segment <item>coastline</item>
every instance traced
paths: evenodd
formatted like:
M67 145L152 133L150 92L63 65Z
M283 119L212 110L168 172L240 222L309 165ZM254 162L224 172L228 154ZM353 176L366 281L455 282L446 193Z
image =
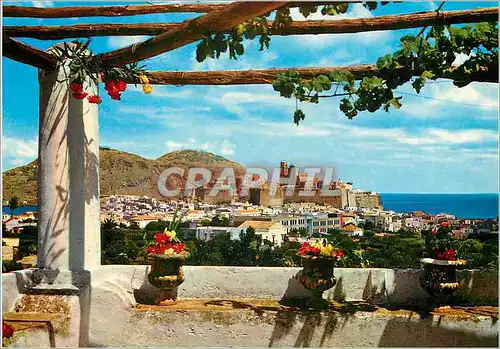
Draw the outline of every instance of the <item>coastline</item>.
M448 214L455 216L459 219L494 219L498 216L499 204L498 206L499 193L459 193L461 194L450 193L379 193L384 210L399 213L410 213L416 211L422 211L429 214L436 215L441 213ZM21 214L28 211L37 211L37 205L24 205L15 210L15 214ZM3 206L3 213L11 214L7 206Z

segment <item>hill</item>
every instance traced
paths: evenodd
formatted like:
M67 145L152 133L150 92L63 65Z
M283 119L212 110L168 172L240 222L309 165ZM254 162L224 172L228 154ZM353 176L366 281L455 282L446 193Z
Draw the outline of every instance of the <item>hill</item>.
M181 150L168 153L156 159L148 159L137 155L108 148L100 148L100 188L102 196L113 195L144 195L161 199L157 189L157 181L160 174L169 167L181 167L186 169L195 167L209 168L214 176L218 175L222 168L229 167L234 168L237 174L244 174L244 167L237 163L215 154L208 152L193 150ZM16 195L21 202L25 201L36 204L37 198L37 179L38 171L37 160L25 165L5 171L2 175L3 179L3 201L7 200Z

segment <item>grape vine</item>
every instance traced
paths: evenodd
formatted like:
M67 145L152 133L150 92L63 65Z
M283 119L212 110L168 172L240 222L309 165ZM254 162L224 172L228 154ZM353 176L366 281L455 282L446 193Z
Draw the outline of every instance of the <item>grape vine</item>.
M417 36L405 36L401 38L401 49L393 54L389 54L378 59L377 64L378 71L377 76L365 76L358 83L350 71L335 71L327 75L319 75L311 79L302 79L298 72L292 71L278 74L272 86L283 97L289 98L294 97L302 102L319 103L320 98L342 96L339 108L350 120L361 111L375 112L381 108L388 112L391 106L398 109L402 106L401 102L402 96L395 96L395 89L412 80L412 87L419 94L427 80L451 79L456 86L463 87L473 81L483 81L498 82L498 22L479 23L462 27L442 26L434 26L427 30L422 30ZM302 110L297 109L294 114L294 121L297 125L306 117ZM457 54L467 55L468 59L462 64L458 66L453 65ZM322 91L329 91L335 85L335 94L328 96L321 95ZM337 91L341 88L343 92L338 95Z
M388 113L392 107L398 109L402 106L402 96L397 95L397 88L411 81L411 85L418 94L428 80L449 79L458 87L463 87L474 81L498 82L498 22L459 26L442 25L423 28L416 36L407 35L400 39L400 49L394 53L379 58L377 62L378 71L359 80L349 71L334 71L327 75L318 75L313 78L304 79L296 70L277 74L273 87L282 97L289 98L295 97L299 102L318 103L322 98L335 97L343 97L340 101L339 108L350 120L363 111L374 112L382 108ZM251 40L259 37L260 51L270 47L271 36L274 29L289 24L292 20L290 8L285 7L276 11L274 20L271 24L268 20L270 13L242 23L228 33L206 34L204 39L197 45L196 56L198 62L202 62L208 58L218 58L224 53L229 52L230 59L235 59L244 54L243 40L247 39ZM305 18L319 11L324 15L339 15L347 12L350 4L346 1L322 6L306 5L299 7L299 11ZM297 126L305 119L305 113L297 107L292 117ZM377 8L377 2L366 1L361 4L370 11ZM458 55L464 55L468 58L460 65L453 65ZM322 94L333 89L335 93L328 95ZM444 1L436 11L441 11ZM389 1L379 3L385 6Z
M269 13L259 17L254 18L239 25L228 33L206 34L204 39L198 45L196 51L196 58L198 62L202 62L209 58L219 58L221 54L229 52L230 59L236 59L244 54L243 40L246 39L252 40L259 36L260 51L270 47L271 36L272 30L288 25L292 22L291 12L289 7L284 7L276 10L274 20L270 26L268 19L272 13ZM319 10L322 15L329 15L333 16L346 13L350 4L347 2L340 2L321 6L307 5L298 7L300 13L306 18L315 13ZM364 1L361 5L370 10L376 10L378 3L371 1ZM381 2L381 6L390 2Z

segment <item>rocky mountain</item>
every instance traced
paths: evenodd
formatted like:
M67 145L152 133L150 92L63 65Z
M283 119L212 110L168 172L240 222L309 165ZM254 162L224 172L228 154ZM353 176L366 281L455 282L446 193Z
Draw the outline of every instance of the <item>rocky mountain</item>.
M213 176L217 176L223 168L228 167L234 168L236 174L243 174L245 169L242 165L215 154L209 152L194 150L181 150L168 153L154 160L145 158L137 155L108 148L100 148L100 188L102 196L111 195L144 195L162 199L157 188L157 181L160 174L169 167L181 167L186 169L196 167L211 169ZM20 202L26 201L35 204L37 200L37 177L38 171L37 160L29 164L8 170L3 173L3 202L16 195Z

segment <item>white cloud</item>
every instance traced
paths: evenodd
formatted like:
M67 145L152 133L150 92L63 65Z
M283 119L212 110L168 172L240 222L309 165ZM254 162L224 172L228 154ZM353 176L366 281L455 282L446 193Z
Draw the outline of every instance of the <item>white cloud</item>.
M231 143L229 140L225 139L220 142L205 142L199 143L195 138L191 138L186 142L178 142L170 140L166 142L167 150L172 151L184 149L200 149L205 151L209 151L226 156L233 155L235 154L234 147L235 149L235 144Z
M434 97L461 103L476 104L483 109L498 108L498 98L484 94L484 89L485 85L477 83L473 83L461 88L451 86L447 89L433 85L437 87L433 92ZM498 96L498 83L493 88L497 90L496 97Z
M391 36L391 31L371 31L373 32L368 32L349 34L329 34L293 36L294 43L311 48L329 47L335 44L354 42L358 45L369 45L375 43L378 45L385 43ZM319 10L315 13L306 18L301 14L297 8L291 9L291 16L294 21L314 20L338 20L362 18L370 18L375 16L359 2L351 5L347 13L334 16L323 16Z
M431 129L427 131L432 138L439 140L443 142L456 144L471 143L476 143L481 142L498 141L498 134L497 132L481 129L475 129L463 130L451 132L446 130L438 129Z
M116 49L121 48L142 42L150 38L149 36L120 36L116 37L110 37L107 42L108 47L112 49Z
M37 158L38 154L38 143L36 139L28 140L14 137L10 137L4 136L2 139L2 157L9 163L13 165L20 165L25 164Z
M144 97L142 98L146 98L149 96L164 98L170 98L174 99L176 98L183 99L192 97L194 92L188 88L177 87L173 86L155 85L152 92ZM138 93L144 94L143 90L141 85L133 86L135 85L130 85L126 90Z
M167 144L167 149L170 151L178 150L186 147L188 145L186 144L180 143L172 141L167 141L166 146Z
M246 128L246 132L252 132L271 137L323 137L332 135L334 133L330 130L328 130L321 127L317 127L303 124L299 126L293 124L291 120L288 122L275 123L269 122L261 122L257 124L257 127Z
M460 66L469 59L476 54L472 52L470 53L472 54L467 55L463 53L455 53L455 61L451 65L457 67Z
M429 0L427 1L427 5L428 11L434 11L439 7L437 3L435 1Z
M235 145L231 143L227 140L224 140L221 145L220 153L223 155L234 155L234 149Z
M43 8L53 7L54 6L54 2L52 1L33 1L32 4L34 7Z
M458 130L432 129L423 129L417 134L410 134L402 129L398 128L376 129L378 128L366 128L337 124L328 124L323 126L335 128L343 132L347 132L349 135L361 138L377 138L383 141L390 140L405 144L412 145L441 144L469 144L498 141L498 133L490 130L482 129L462 129Z
M474 109L479 112L474 116L478 118L496 119L498 116L498 109L499 105L498 98L498 84L473 83L461 88L455 86L450 82L443 80L438 80L434 82L431 81L423 88L418 96L413 96L403 95L401 112L413 117L422 118L449 116L450 113L457 114L457 112L463 114L463 110L469 110ZM398 90L398 91L415 94L415 93L408 84ZM427 100L425 97L431 97Z
M321 6L318 7L318 11L310 15L306 19L300 12L298 8L292 8L290 11L291 16L294 21L317 20L339 20L343 19L364 18L373 17L373 14L361 4L351 4L350 8L346 13L333 16L329 15L321 15Z

